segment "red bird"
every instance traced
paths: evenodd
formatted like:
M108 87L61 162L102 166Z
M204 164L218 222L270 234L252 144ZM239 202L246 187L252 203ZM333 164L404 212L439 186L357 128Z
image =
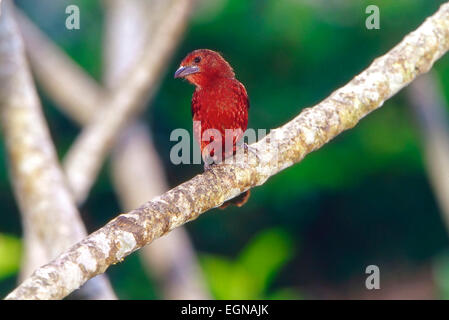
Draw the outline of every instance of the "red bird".
M187 55L182 61L174 76L176 78L185 78L196 87L192 98L191 109L194 123L193 128L195 139L200 146L206 169L211 161L219 162L235 153L237 143L242 137L247 127L248 119L249 99L244 85L236 79L232 67L219 53L206 49L198 49ZM250 192L246 191L237 197L224 203L220 208L225 208L231 203L239 207L247 202ZM225 132L228 128L233 130L232 147L225 146ZM204 135L208 129L215 129L221 135L205 139ZM217 145L221 144L221 157L215 151Z

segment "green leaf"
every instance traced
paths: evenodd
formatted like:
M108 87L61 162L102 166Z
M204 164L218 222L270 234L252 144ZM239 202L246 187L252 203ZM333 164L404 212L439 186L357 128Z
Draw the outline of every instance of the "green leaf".
M212 293L216 299L236 299L241 300L262 298L262 295L252 274L248 272L248 270L241 265L219 256L207 255L203 255L200 259L206 279L209 284Z
M229 284L229 288L228 292L227 299L245 300L254 299L263 299L263 293L260 289L256 280L250 272L240 264L236 263L233 266L231 275L228 282Z
M291 258L293 249L291 238L286 232L280 229L272 229L262 232L254 237L241 253L239 257L235 262L220 256L210 255L202 255L200 259L206 279L215 298L218 299L262 299L266 297L266 290L277 273L284 264ZM291 293L290 297L294 297Z
M258 292L265 292L265 291L271 283L274 277L285 264L292 257L293 251L293 247L292 240L288 233L287 233L281 229L274 228L267 231L263 231L254 238L241 253L238 262L240 264L250 273L255 281L255 285L259 288Z
M297 289L293 288L282 288L267 296L269 300L299 300L303 299L303 296L299 293Z
M212 255L203 255L199 258L207 281L213 294L216 299L228 299L228 295L230 290L230 283L229 278L232 277L232 269L233 267L232 262L223 257Z
M17 272L19 269L21 254L21 244L20 240L16 237L10 235L0 234L0 279L11 275Z

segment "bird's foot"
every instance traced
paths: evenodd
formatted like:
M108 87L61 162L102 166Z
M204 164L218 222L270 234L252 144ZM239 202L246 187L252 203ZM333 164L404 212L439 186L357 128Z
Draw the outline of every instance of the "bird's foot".
M215 170L212 169L217 166L217 163L213 162L212 163L204 162L204 172L211 172L215 176L217 177L215 173Z
M258 154L258 150L256 148L252 147L246 143L243 143L243 147L245 152L245 154L249 154L247 153L250 152L256 157L259 162L260 162L261 159L260 158Z
M215 162L210 163L206 162L204 162L204 171L210 171L213 167L215 164L216 166Z
M204 172L208 172L212 173L215 177L215 178L219 179L219 178L215 172L216 171L212 169L217 166L217 163L214 162L210 163L204 162Z

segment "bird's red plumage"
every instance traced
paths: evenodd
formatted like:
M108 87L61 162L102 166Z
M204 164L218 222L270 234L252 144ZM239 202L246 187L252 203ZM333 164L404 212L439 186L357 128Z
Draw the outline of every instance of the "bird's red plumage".
M234 129L237 134L233 141L234 151L236 143L238 142L247 128L249 103L247 92L243 84L236 79L231 66L224 60L220 54L211 50L203 49L192 51L181 63L181 68L197 67L197 71L184 77L196 86L192 99L191 107L194 124L194 135L203 152L211 141L202 141L203 133L209 129L217 129L221 134L223 155L221 160L230 155L225 153L225 129ZM195 125L195 121L200 123L200 125Z
M236 79L232 68L220 54L211 50L203 49L199 49L194 51L185 57L174 77L183 77L196 86L192 99L191 107L194 124L194 133L195 139L200 145L203 157L214 156L214 150L209 150L205 151L210 143L210 141L202 141L203 134L209 129L216 129L221 133L222 149L222 159L214 159L217 160L223 160L234 153L236 148L236 144L241 138L247 128L249 103L247 92L243 84ZM232 150L226 150L225 141L225 129L233 129L237 133L232 142L233 147ZM239 205L242 205L247 199L248 193L245 197L245 201Z
M193 120L201 123L201 130L194 125L194 132L195 138L200 145L202 152L209 143L208 141L201 141L204 132L209 129L216 129L221 133L222 139L222 160L231 154L225 154L225 129L235 129L236 137L233 139L234 153L236 144L241 138L247 127L248 119L248 98L246 90L242 84L237 79L228 79L224 78L213 82L210 85L196 89L193 95L192 102L192 110Z

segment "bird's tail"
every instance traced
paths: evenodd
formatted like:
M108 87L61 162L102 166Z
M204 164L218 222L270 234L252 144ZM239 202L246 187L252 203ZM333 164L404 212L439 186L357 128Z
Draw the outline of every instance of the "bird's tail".
M236 197L225 202L218 208L220 209L224 209L228 207L229 205L233 205L239 207L243 206L248 200L250 196L250 190L248 190L244 192Z

